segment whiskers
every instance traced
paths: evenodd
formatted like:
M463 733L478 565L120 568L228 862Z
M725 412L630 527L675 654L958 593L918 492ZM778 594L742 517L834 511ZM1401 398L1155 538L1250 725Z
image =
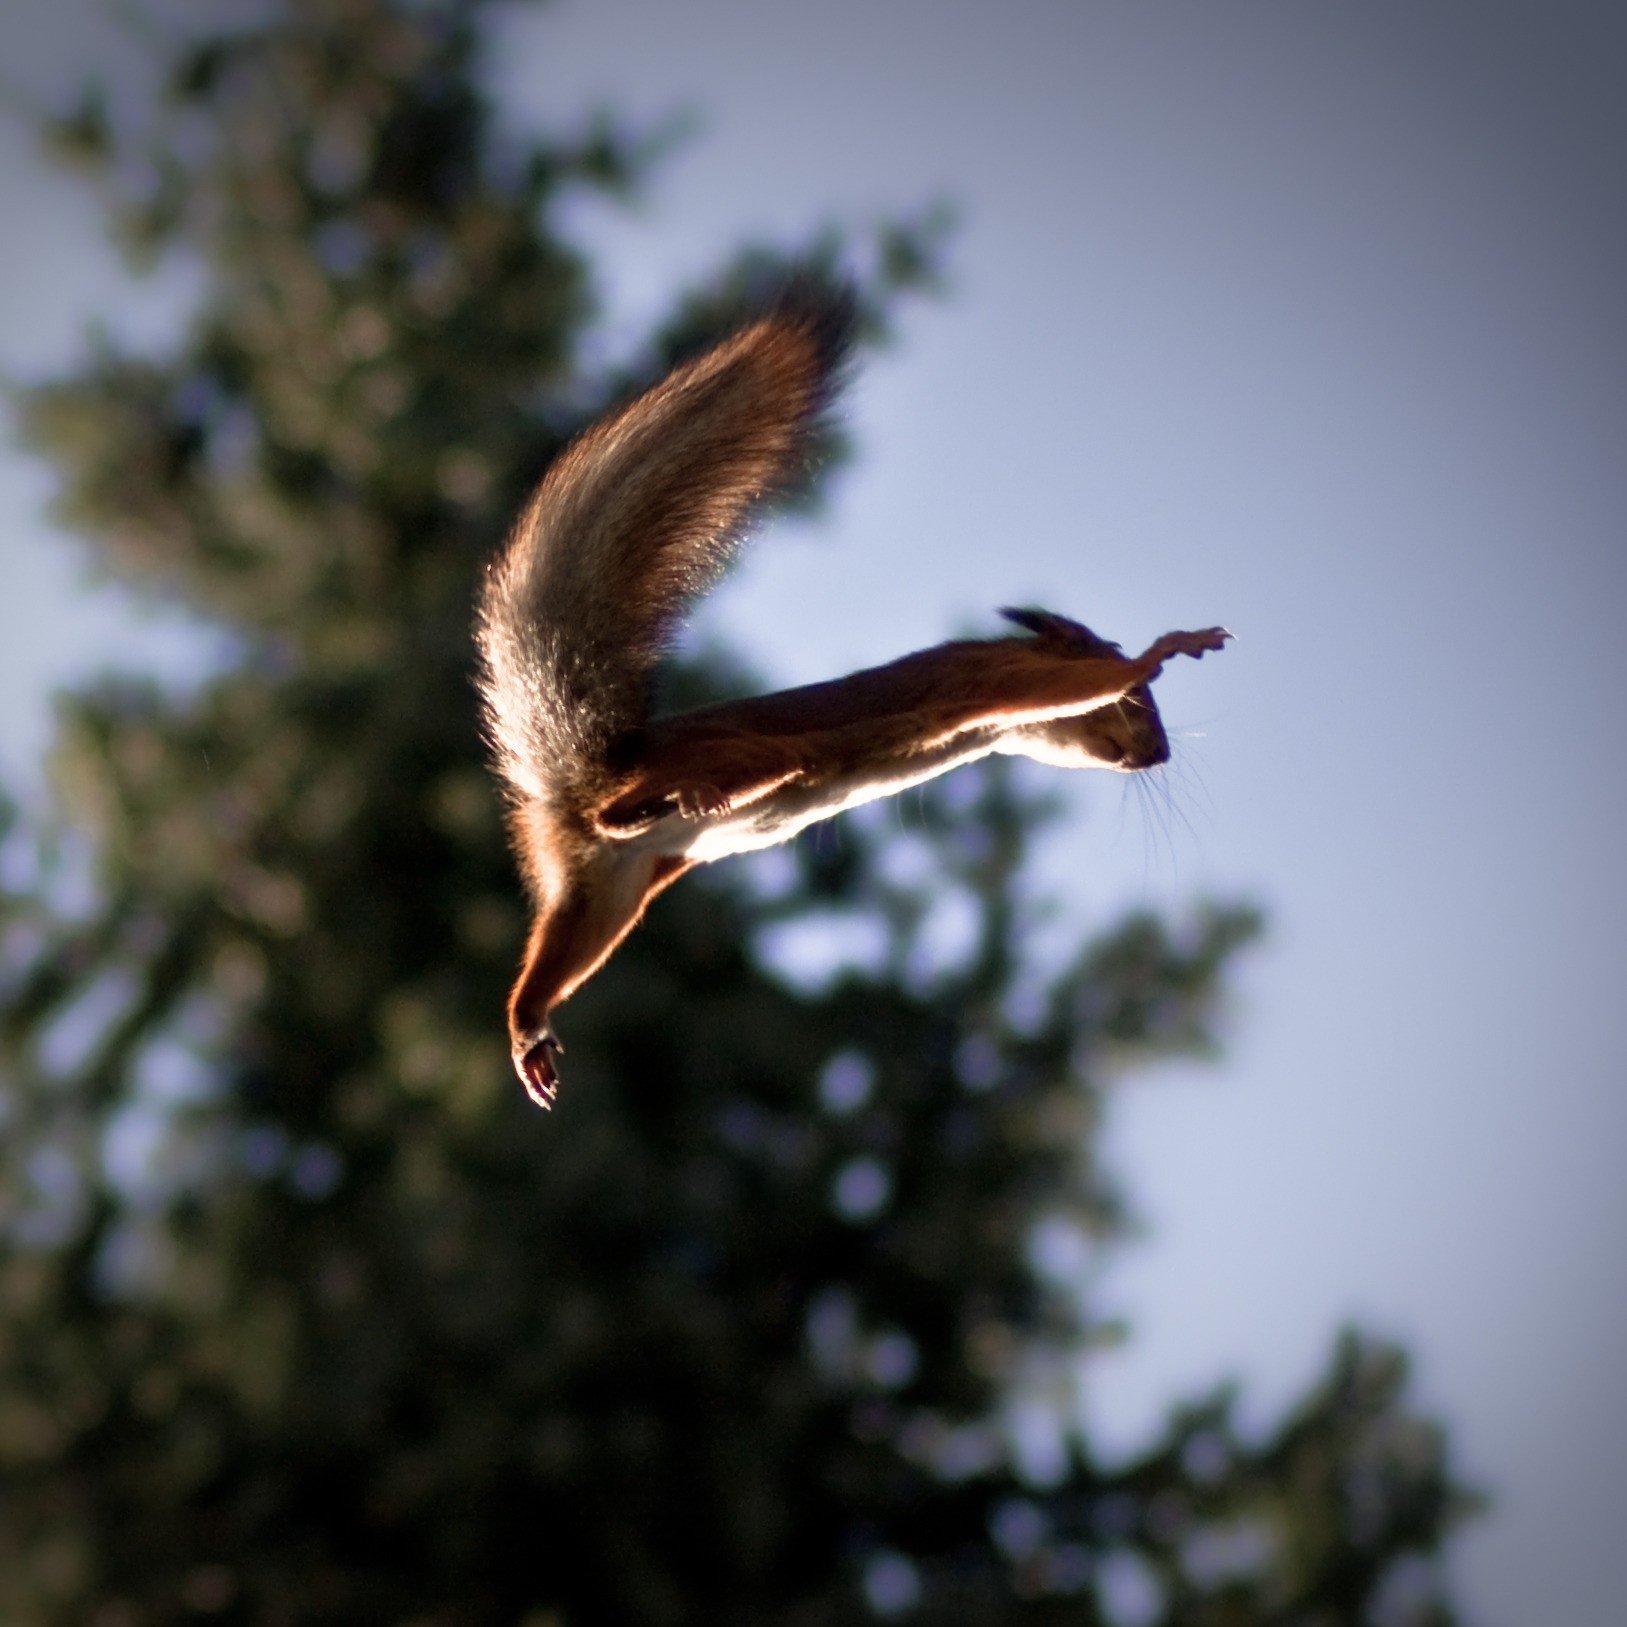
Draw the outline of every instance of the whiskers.
M1155 855L1171 877L1179 876L1181 848L1188 843L1202 851L1203 835L1187 809L1196 802L1207 819L1213 817L1214 803L1204 779L1198 754L1189 749L1192 742L1205 738L1201 731L1180 731L1172 736L1172 754L1167 762L1129 775L1143 829L1142 856L1144 885L1151 880Z
M1203 745L1209 737L1204 729L1194 727L1175 731L1172 737L1172 755L1161 772L1167 772L1172 768L1184 794L1190 793L1201 805L1206 818L1214 819L1216 807L1204 776L1204 756Z

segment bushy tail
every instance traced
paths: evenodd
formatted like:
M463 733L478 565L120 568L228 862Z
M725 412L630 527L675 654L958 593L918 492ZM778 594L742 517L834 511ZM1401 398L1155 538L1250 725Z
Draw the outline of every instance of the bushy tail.
M854 328L854 301L845 291L801 284L767 311L580 435L552 464L491 567L481 596L477 629L487 723L501 771L521 797L570 802L590 793L612 743L647 717L651 674L686 612L728 563L761 503L795 483L806 462L811 435L830 398Z

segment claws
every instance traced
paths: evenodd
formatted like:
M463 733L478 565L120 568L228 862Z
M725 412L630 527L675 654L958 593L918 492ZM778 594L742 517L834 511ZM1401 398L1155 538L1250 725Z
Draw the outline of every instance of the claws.
M680 788L674 795L674 801L681 816L688 819L697 819L726 813L730 806L729 798L717 787L708 783Z
M1153 643L1145 654L1160 664L1177 654L1186 654L1198 660L1205 653L1222 649L1234 636L1225 627L1213 627L1197 631L1177 631L1165 634Z
M517 1042L513 1054L514 1066L527 1094L534 1103L545 1110L551 1109L559 1089L559 1077L553 1058L563 1054L563 1047L551 1030L546 1028L527 1042Z
M663 819L675 813L684 819L695 820L727 813L732 805L728 796L715 785L703 783L683 786L667 794L633 803L613 802L595 814L594 819L600 833L612 839L625 839L642 834Z

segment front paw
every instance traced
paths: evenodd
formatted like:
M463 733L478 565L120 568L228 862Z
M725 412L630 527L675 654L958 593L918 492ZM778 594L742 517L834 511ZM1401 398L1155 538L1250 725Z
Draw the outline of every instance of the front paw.
M731 806L729 799L721 789L711 784L698 784L680 788L672 795L677 811L684 818L694 820L726 814Z
M1225 627L1213 627L1196 631L1177 631L1166 634L1155 642L1147 654L1161 663L1177 653L1200 659L1204 653L1222 649L1233 636Z

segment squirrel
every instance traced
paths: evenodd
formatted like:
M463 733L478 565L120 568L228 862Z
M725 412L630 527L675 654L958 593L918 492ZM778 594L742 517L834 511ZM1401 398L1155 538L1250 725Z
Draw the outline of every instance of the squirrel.
M1170 749L1148 686L1170 657L1219 650L1231 635L1223 628L1165 633L1136 658L1067 617L1034 609L1002 611L1026 636L947 642L842 678L653 718L652 675L685 613L721 572L764 503L799 484L852 345L857 303L846 288L794 285L758 315L580 434L550 465L489 568L478 599L476 635L486 734L507 793L510 836L534 907L528 943L507 1007L513 1065L532 1100L548 1108L559 1086L552 1012L608 960L656 895L697 864L776 843L848 807L899 791L996 751L1064 766L1138 771L1167 761Z

